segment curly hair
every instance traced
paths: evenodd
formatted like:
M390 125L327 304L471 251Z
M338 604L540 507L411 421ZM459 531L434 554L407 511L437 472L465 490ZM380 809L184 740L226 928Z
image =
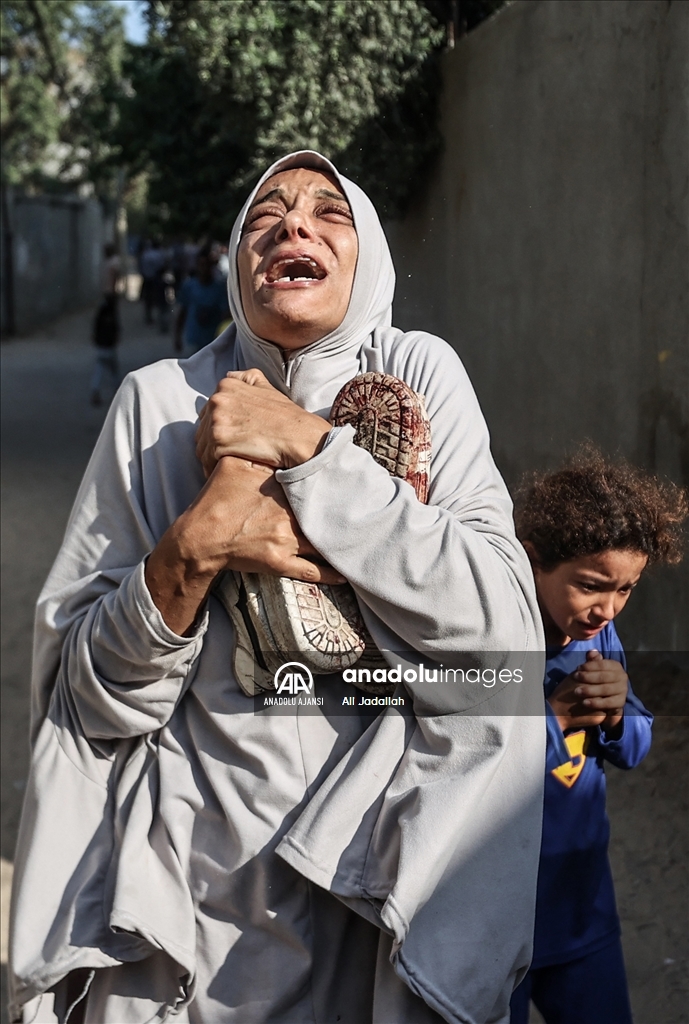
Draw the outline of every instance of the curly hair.
M624 461L610 462L593 445L587 444L558 472L526 475L515 496L515 520L518 539L532 544L540 568L548 572L562 562L612 549L634 550L647 555L649 565L656 563L675 564L683 558L682 525L689 511L686 492L672 483L665 483Z

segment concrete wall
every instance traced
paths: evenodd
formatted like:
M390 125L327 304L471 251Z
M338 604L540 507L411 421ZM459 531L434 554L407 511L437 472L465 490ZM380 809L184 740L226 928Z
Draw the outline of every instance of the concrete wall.
M65 196L28 197L15 192L8 195L6 224L12 239L4 238L2 269L2 284L4 296L2 307L2 328L4 334L10 329L8 300L9 282L7 275L8 249L11 253L13 285L14 325L16 333L23 334L44 324L61 313L78 308L96 300L100 291L100 273L104 232L103 217L100 204L96 200Z
M398 273L394 323L401 327L431 330L451 341L465 362L488 420L496 460L511 485L528 469L554 466L585 437L686 485L689 481L689 230L687 196L688 134L689 4L662 0L518 0L466 37L445 58L442 116L445 150L425 191L405 221L387 226ZM675 650L689 648L689 589L686 570L661 570L642 582L619 624L629 649Z

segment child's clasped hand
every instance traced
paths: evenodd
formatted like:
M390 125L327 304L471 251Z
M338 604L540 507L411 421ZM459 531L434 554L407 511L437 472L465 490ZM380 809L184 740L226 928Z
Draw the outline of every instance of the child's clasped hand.
M574 672L563 679L550 696L549 703L555 714L562 730L575 729L599 726L606 732L617 728L622 720L624 706L628 692L628 677L621 663L615 660L604 659L598 651L592 650L587 653L585 662Z

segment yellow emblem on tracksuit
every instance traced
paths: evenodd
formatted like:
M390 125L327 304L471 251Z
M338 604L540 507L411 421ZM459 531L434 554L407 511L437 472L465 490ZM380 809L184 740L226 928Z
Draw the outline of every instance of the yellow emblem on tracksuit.
M589 738L586 731L582 730L564 737L565 745L570 756L570 760L552 770L552 775L566 787L571 788L577 780L585 764Z

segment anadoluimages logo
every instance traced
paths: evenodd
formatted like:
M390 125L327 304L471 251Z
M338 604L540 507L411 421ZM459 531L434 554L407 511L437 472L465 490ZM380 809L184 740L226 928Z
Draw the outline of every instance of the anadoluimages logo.
M281 666L274 674L274 681L276 689L276 695L286 694L294 696L300 693L313 694L314 680L309 668L298 662L290 662Z

